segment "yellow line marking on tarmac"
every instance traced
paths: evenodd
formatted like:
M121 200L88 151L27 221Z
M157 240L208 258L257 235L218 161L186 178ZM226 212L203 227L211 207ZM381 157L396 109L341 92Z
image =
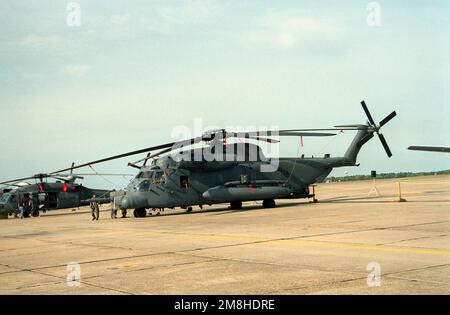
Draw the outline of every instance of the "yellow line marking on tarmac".
M423 254L444 255L450 255L450 250L425 249L415 248L375 246L371 245L359 245L339 243L312 241L307 241L283 239L270 239L254 237L242 236L215 235L211 234L180 233L165 231L156 232L144 231L134 232L136 231L115 230L111 233L118 234L147 235L156 236L180 236L195 237L209 239L220 239L242 241L254 241L264 243L276 243L320 247L328 247L348 249L360 249L384 251L398 252Z

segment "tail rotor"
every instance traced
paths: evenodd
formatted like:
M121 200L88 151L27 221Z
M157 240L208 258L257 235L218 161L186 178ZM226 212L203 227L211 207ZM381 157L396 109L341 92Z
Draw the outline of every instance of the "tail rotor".
M368 119L368 124L377 135L386 153L389 158L392 156L392 153L383 134L381 133L380 132L381 127L385 125L392 119L397 115L395 111L392 112L383 119L380 122L377 126L367 106L363 100L361 103L362 107L366 114Z

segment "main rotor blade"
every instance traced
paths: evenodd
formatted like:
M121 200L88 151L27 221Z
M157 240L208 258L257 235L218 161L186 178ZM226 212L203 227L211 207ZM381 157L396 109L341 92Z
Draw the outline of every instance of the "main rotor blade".
M202 137L197 137L191 139L177 142L173 142L165 144L155 146L147 148L129 152L109 157L93 161L79 165L77 165L72 168L68 168L49 173L50 174L60 173L68 171L72 169L76 169L105 162L122 158L147 152L161 149L170 148L176 145L179 146L185 146L194 144L202 141Z
M378 134L380 140L389 158L392 156L391 150L390 149L383 135L384 134Z
M379 127L382 127L384 125L397 115L395 111L394 111L387 116L379 123Z
M33 176L17 179L1 182L0 181L0 185L9 184L10 184L27 180L32 179L41 179L51 177L62 180L66 180L70 176L76 177L79 179L84 179L80 176L131 176L135 176L132 174L128 174L106 173L91 174L93 173L84 173L72 174L74 173L66 174L62 174L58 172L59 173L43 174L38 174Z
M351 130L355 130L356 127L349 127L339 126L339 127L343 127L341 128L335 128L338 127L337 125L332 128L326 128L302 129L290 129L280 130L278 131L283 133L286 132L310 132L329 131L338 131L344 128L344 130L346 129ZM365 125L357 125L361 127L365 127Z
M269 143L278 143L281 141L274 139L267 138L263 137L255 136L251 136L249 137L248 138L248 139L257 140L257 141L261 141Z
M113 176L135 176L132 174L126 174L108 173L96 173L94 174L90 173L86 173L68 174L61 174L57 173L59 174L52 174L52 178L54 176L66 177L71 176L77 177L76 176Z
M284 131L279 133L280 136L302 136L306 137L310 136L315 137L313 136L320 137L330 136L334 136L337 134L333 133L318 133L304 132Z
M227 137L247 138L251 137L266 136L324 136L333 136L337 134L331 133L305 132L303 131L337 131L339 130L330 128L328 129L300 129L278 130L257 131L243 132L227 132Z
M367 129L368 126L367 125L357 124L351 124L347 125L339 125L333 126L336 128L340 130L356 130Z
M1 184L5 184L14 183L26 180L32 179L36 179L39 178L35 176L31 176L29 177L28 177L12 180L1 182L0 183ZM46 177L48 177L47 175Z
M365 100L361 101L361 104L367 116L369 121L372 126L375 126L375 123L369 111L367 106L364 101Z
M450 153L450 147L444 147L426 146L409 146L408 149L411 150L423 151L436 152L443 152Z
M10 184L0 184L0 185L4 187L0 187L1 189L5 189L5 187L10 187L12 186L17 187L21 187L21 186L17 184L12 183Z
M62 177L56 176L51 176L52 178L66 182L70 181L68 180L70 179ZM82 180L82 177L81 178Z

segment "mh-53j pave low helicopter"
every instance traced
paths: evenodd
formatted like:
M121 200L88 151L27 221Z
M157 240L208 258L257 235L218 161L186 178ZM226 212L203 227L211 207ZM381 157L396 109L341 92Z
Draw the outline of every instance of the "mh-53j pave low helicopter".
M72 168L69 174L53 173L38 174L28 177L1 182L0 185L8 185L0 190L0 219L6 219L10 215L19 213L19 206L25 206L24 217L32 216L37 217L43 211L70 208L75 208L88 205L90 199L95 198L98 203L109 203L110 199L109 194L112 190L94 189L86 187L80 184L74 182L78 179L83 179L83 176L99 175L103 176L108 175L117 175L124 176L129 174L72 174ZM33 185L22 181L35 179L36 183ZM55 182L44 182L48 178L52 178L58 180Z
M263 201L263 207L275 207L275 199L307 198L312 196L309 189L310 185L323 180L335 167L356 166L357 156L362 146L377 134L388 156L392 154L380 129L397 115L395 110L376 125L364 101L361 104L368 118L367 124L336 126L330 129L293 129L287 130L243 132L230 132L223 129L209 131L198 137L186 140L159 145L98 160L75 166L74 169L138 154L147 153L146 157L128 165L139 169L139 173L123 191L114 193L114 201L117 207L123 209L134 209L134 217L145 217L148 209L181 207L190 211L194 205L201 206L222 203L230 203L231 208L240 209L243 201ZM339 132L343 130L355 130L357 133L343 157L332 157L328 156L311 158L301 157L290 158L284 157L275 159L265 157L260 147L247 141L249 139L271 143L280 142L272 136L332 136L337 133L322 133L326 131ZM241 138L246 140L244 143L226 144L229 138ZM207 146L200 148L188 148L193 145L206 142ZM150 166L145 162L152 159ZM57 171L64 172L69 169Z

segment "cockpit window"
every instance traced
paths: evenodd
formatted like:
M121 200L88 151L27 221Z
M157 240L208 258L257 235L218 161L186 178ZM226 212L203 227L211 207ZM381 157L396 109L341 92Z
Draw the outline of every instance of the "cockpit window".
M137 178L151 178L153 174L153 171L143 171L145 172L140 172L137 176Z
M152 170L142 171L137 174L136 179L149 179L145 181L143 181L135 187L140 191L143 189L148 190L150 184L161 184L165 183L164 173L163 172L160 167L154 167L150 169ZM142 184L142 189L141 187Z
M12 194L4 194L0 199L0 201L5 203L10 202L15 202L16 200L16 196Z
M154 173L154 177L153 178L155 183L161 183L162 178L163 176L163 172L161 171L157 171Z
M150 183L149 180L145 180L143 181L137 185L137 191L141 191L140 192L144 191L148 191L150 187Z

